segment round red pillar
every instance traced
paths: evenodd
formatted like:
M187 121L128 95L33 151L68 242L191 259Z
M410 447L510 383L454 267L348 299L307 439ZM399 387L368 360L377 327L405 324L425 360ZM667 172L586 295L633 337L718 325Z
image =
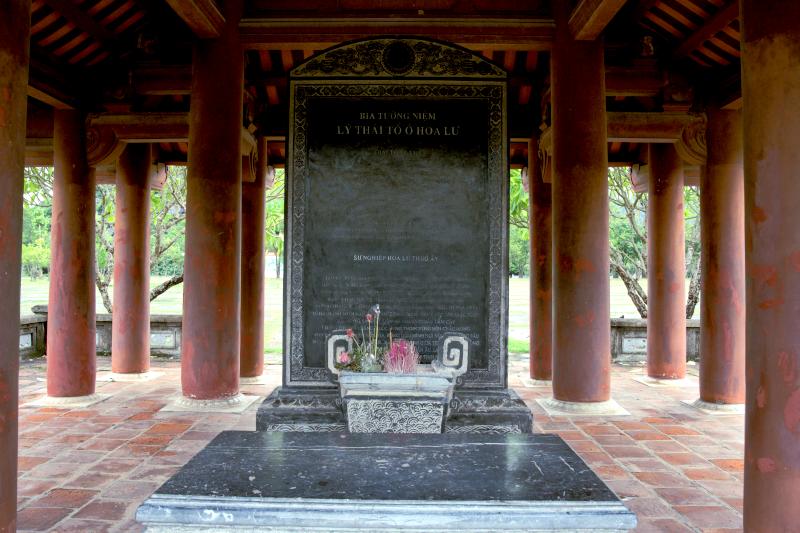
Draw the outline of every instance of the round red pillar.
M30 0L6 0L0 3L0 109L4 111L0 115L0 292L3 296L3 303L0 307L0 398L0 531L16 531L18 429L19 318L21 260L23 172L24 166L28 69L28 49L30 26Z
M149 315L150 247L150 218L149 214L150 198L149 182L152 164L150 144L128 144L118 159L116 175L116 204L114 244L114 275L111 368L114 373L143 373L148 371L150 366L150 319Z
M753 532L796 531L800 524L800 368L800 200L800 44L800 3L795 0L742 0L742 69L745 193L746 307L747 324L746 339L746 413L744 503L744 530Z
M238 25L242 8L242 0L227 0L224 12L226 23L219 38L197 41L194 46L192 77L189 138L189 164L187 182L187 202L183 330L181 368L182 390L185 397L192 399L226 399L237 395L239 391L240 297L241 147L243 96L243 54L238 34Z
M742 156L742 128L740 112L710 109L708 115L707 137L708 155L706 170L702 173L700 190L701 256L701 280L700 395L701 401L717 404L743 404L745 399L745 297L744 224L744 182Z
M548 381L552 379L552 240L551 185L543 181L537 154L538 146L536 142L531 142L529 146L529 165L528 169L529 187L530 284L530 378L536 380Z
M84 137L84 121L81 112L70 110L54 110L54 175L51 238L51 257L47 335L47 394L52 397L74 397L90 395L95 392L96 344L94 265L95 233L95 181L94 172L87 164Z
M648 308L647 331L647 373L651 378L672 379L685 378L686 363L685 274L684 213L683 190L684 180L682 160L673 144L649 144L649 188L647 212L648 244Z
M265 257L265 202L267 163L267 142L265 137L258 137L258 162L254 182L242 184L242 248L241 271L241 316L240 377L245 378L255 378L263 374L264 358L264 296L265 284L264 279Z
M607 180L607 157L603 41L575 41L568 28L569 2L560 1L552 4L557 26L552 55L553 157L552 212L553 228L552 239L554 259L552 270L553 302L553 393L556 400L571 402L602 402L610 399L610 304L609 281L609 212Z

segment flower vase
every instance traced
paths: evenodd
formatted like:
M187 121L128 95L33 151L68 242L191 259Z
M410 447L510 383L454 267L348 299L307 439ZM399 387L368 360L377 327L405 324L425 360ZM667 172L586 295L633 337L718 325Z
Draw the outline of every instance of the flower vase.
M378 372L382 371L382 366L378 363L376 355L368 352L369 353L364 354L361 361L361 372Z

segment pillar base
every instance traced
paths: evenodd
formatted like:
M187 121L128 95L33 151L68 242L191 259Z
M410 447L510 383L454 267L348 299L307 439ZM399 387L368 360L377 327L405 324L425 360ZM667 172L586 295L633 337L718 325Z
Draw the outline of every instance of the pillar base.
M544 380L534 379L527 377L522 378L523 385L527 388L546 387L552 387L552 380Z
M230 397L218 399L195 399L182 396L174 398L159 411L167 412L205 412L228 413L242 413L262 397L255 395L244 395L240 393Z
M657 378L646 375L640 376L633 377L633 380L649 387L673 387L696 386L696 383L686 378Z
M266 385L268 384L266 376L262 374L258 376L242 377L239 378L240 385Z
M146 371L148 372L134 373L124 373L108 372L98 373L97 381L120 382L141 382L154 380L164 375L164 372L160 371Z
M28 406L45 407L49 407L65 409L81 408L93 405L108 399L111 395L109 394L91 394L91 395L68 397L63 397L45 396L24 404Z
M553 398L535 400L546 412L549 416L630 416L630 413L613 399L602 402L571 402L558 400Z
M743 415L745 412L745 404L735 404L713 403L704 401L700 399L694 400L682 400L681 403L699 410L706 414L715 415L730 415L734 414Z

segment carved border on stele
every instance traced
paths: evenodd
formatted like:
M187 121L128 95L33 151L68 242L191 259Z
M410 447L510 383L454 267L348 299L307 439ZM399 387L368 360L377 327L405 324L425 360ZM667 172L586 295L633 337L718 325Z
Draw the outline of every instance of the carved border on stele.
M505 79L507 75L503 69L479 55L467 49L447 43L426 39L402 37L388 37L390 38L360 40L339 45L322 52L295 68L291 73L292 78L326 78L337 77L360 78L440 78L449 77L491 79Z

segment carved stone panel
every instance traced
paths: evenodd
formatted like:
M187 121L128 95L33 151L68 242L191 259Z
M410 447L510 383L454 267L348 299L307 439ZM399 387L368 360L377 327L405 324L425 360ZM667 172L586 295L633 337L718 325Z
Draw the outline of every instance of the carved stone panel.
M347 400L347 411L348 429L352 433L442 433L444 425L444 406L441 402L427 401L371 399L355 400Z

